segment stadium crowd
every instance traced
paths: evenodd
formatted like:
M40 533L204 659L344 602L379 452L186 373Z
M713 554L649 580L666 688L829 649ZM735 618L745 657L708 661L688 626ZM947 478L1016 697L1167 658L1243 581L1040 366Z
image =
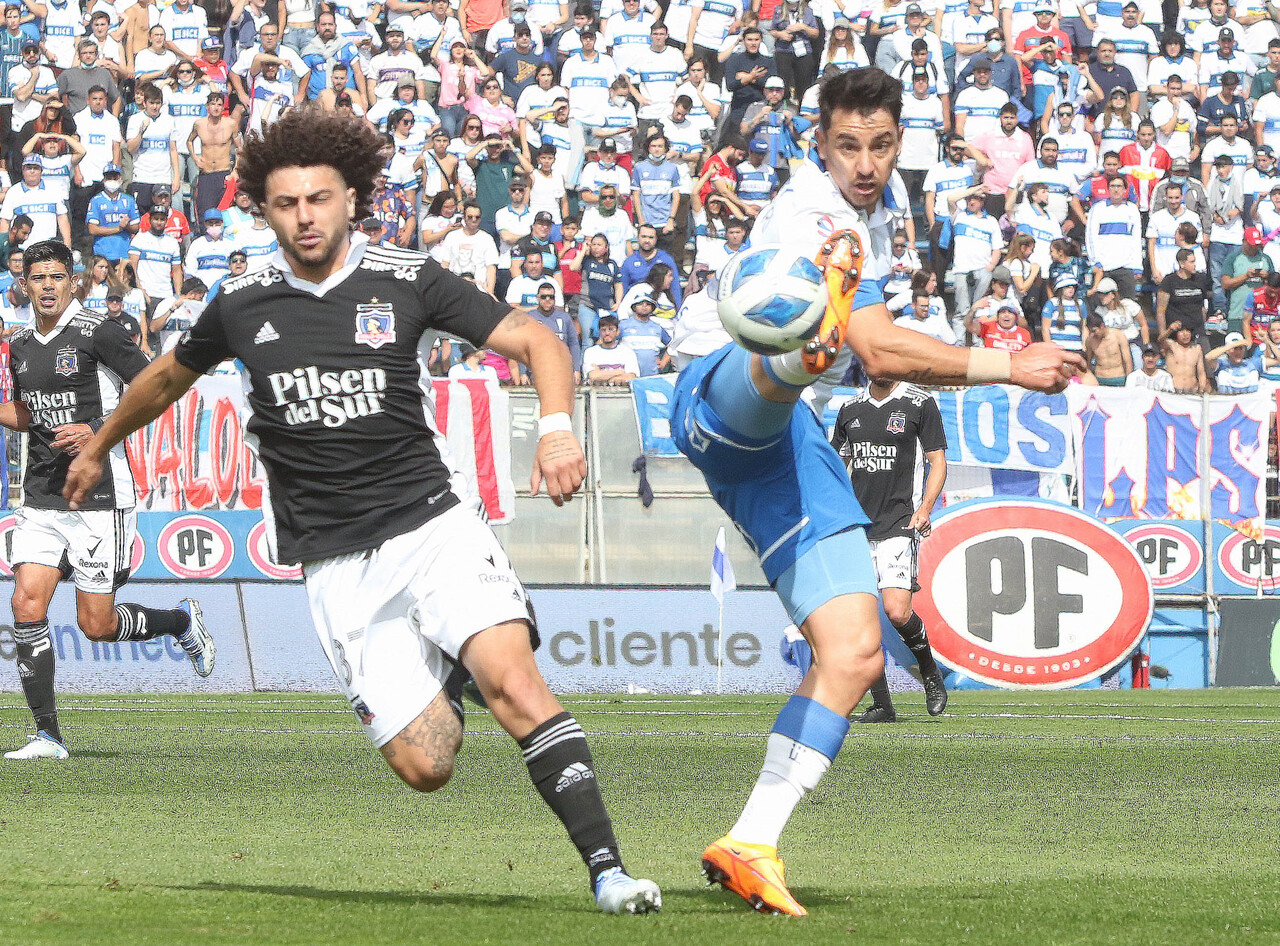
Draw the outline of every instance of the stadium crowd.
M1263 2L1017 0L994 10L979 0L849 0L578 0L344 0L336 4L306 0L26 1L5 6L0 42L0 187L1 316L8 332L31 317L16 276L23 244L52 237L71 243L80 255L82 303L127 321L145 350L157 351L190 323L224 278L267 266L277 246L261 212L235 186L236 147L291 108L316 107L363 117L385 134L387 164L374 215L360 224L371 240L418 248L550 326L569 346L581 381L609 385L676 368L719 342L708 286L797 163L818 159L813 144L822 77L872 64L893 73L903 85L902 150L885 206L897 221L884 295L902 323L952 343L1016 349L1041 336L1087 354L1096 383L1236 394L1280 385L1280 9ZM432 370L527 384L523 365L441 341Z

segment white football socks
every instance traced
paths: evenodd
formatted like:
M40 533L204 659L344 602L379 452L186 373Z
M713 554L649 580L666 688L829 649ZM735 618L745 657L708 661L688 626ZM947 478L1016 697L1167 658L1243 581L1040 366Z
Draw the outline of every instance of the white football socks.
M795 387L806 387L813 383L815 376L806 371L803 364L803 348L794 351L779 355L768 356L764 358L766 373L779 382Z
M781 834L799 800L816 786L831 764L831 760L822 753L798 743L793 739L775 732L769 736L765 761L760 775L739 818L730 832L731 837L742 843L757 844L776 848Z

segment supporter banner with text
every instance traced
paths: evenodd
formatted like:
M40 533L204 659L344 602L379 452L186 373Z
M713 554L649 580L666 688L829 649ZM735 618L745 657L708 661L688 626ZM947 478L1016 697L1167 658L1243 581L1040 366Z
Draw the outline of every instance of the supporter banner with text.
M248 416L242 382L238 375L201 376L194 387L152 424L127 438L127 451L137 485L139 510L174 512L260 510L266 475L246 441L244 424ZM434 381L436 420L459 467L469 472L486 506L490 523L508 522L513 515L515 494L510 474L510 418L508 394L496 384L482 381L441 381Z
M1271 427L1269 398L1262 394L1207 398L1157 393L1140 389L1109 390L1076 385L1069 388L1070 416L1077 455L1080 508L1101 520L1128 517L1145 518L1202 519L1202 491L1206 484L1211 498L1210 517L1231 522L1260 521L1264 513L1267 455ZM1209 464L1207 484L1201 480L1201 448L1206 445Z

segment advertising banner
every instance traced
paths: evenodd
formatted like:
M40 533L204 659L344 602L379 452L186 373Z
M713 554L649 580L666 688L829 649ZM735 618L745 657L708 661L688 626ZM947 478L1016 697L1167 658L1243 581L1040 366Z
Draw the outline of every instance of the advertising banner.
M1006 688L1065 688L1091 681L1119 664L1133 650L1150 624L1154 606L1152 583L1136 550L1107 527L1070 507L1042 501L980 500L953 507L935 521L931 536L921 547L919 565L920 594L914 598L915 609L929 630L930 642L941 660L958 672L985 683Z
M1077 447L1080 507L1094 518L1200 519L1203 487L1207 486L1211 501L1210 517L1231 522L1261 519L1264 511L1268 439L1270 435L1270 398L1261 394L1206 398L1165 394L1139 389L1108 390L1076 385L1069 388L1070 415ZM1208 437L1209 481L1203 485L1200 476L1201 437ZM1202 429L1206 402L1209 427Z
M261 509L266 474L246 442L244 425L248 417L242 380L237 374L200 377L192 389L147 427L130 435L125 444L137 486L139 511L200 512ZM508 394L494 382L437 379L433 383L436 424L445 438L456 465L471 476L487 509L490 523L510 522L516 495L510 473L510 414Z

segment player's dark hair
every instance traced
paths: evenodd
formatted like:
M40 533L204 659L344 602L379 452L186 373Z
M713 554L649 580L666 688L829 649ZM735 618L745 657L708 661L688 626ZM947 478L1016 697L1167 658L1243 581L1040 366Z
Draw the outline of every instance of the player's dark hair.
M65 244L55 240L46 240L34 244L25 249L23 253L23 274L24 278L28 275L32 267L41 263L54 262L63 264L68 274L74 272L74 261L71 249Z
M876 68L860 68L846 71L822 84L819 94L820 127L825 131L829 130L833 112L838 111L850 111L865 116L881 110L888 112L895 126L899 124L901 116L901 83L885 71Z
M266 180L273 171L287 167L327 166L334 169L346 185L355 189L355 220L370 215L374 181L383 172L382 137L361 119L319 110L308 109L287 112L260 134L250 133L239 155L239 187L261 206L266 202Z

